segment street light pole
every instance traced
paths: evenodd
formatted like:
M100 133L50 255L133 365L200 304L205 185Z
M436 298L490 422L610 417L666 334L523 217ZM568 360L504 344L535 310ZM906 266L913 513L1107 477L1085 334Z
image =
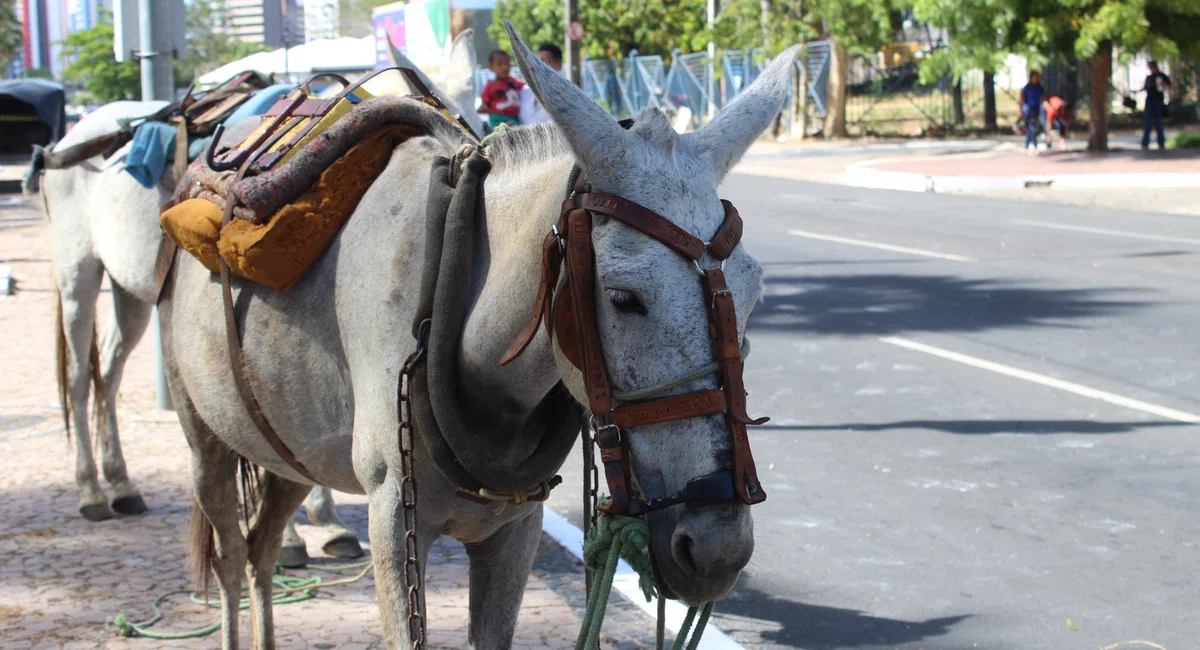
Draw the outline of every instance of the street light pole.
M139 0L139 57L141 72L141 89L143 101L170 101L174 93L174 82L171 56L172 42L171 36L170 3L159 0ZM160 410L173 410L166 382L158 310L156 306L152 311L151 334L154 353L156 404Z
M707 48L709 60L708 79L708 120L713 119L717 110L715 73L716 65L716 52L715 43L710 37ZM717 13L719 12L719 0L708 0L707 5L707 25L710 35L714 27Z
M570 80L575 84L582 87L581 58L581 40L571 38L571 24L579 21L578 0L565 0L564 30L566 65Z

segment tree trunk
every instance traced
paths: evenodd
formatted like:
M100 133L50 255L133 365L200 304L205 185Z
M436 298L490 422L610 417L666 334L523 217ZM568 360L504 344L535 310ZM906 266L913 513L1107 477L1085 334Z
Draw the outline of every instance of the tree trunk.
M952 90L952 123L956 126L961 126L965 121L965 117L963 103L963 92L961 76L954 84Z
M994 73L988 72L984 72L983 77L984 107L984 125L987 130L994 131L998 129L997 118Z
M1105 41L1100 44L1100 48L1093 62L1092 69L1092 82L1091 87L1089 136L1087 151L1092 152L1108 152L1107 138L1108 134L1109 98L1108 86L1112 71L1112 42Z
M846 51L841 47L836 38L830 38L831 46L831 54L827 100L827 113L824 125L824 133L826 137L848 137L846 114L848 71L848 63Z

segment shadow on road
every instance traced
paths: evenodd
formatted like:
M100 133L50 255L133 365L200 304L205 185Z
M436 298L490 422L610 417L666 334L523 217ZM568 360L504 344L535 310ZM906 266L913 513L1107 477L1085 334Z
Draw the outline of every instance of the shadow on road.
M1056 434L1108 434L1129 433L1148 428L1187 426L1181 423L1168 421L1122 422L1108 422L1085 420L910 420L884 423L863 423L796 425L782 425L768 424L753 428L757 431L773 430L788 431L823 431L872 432L911 429L924 429L964 435L1010 434L1031 435Z
M865 647L889 648L947 634L951 627L971 616L965 615L945 617L913 622L872 616L859 611L797 602L775 597L752 588L738 587L738 599L723 601L718 608L720 614L730 614L754 620L775 622L781 625L779 629L760 633L761 642L766 645L776 645L813 650L829 650ZM723 620L719 614L714 618L723 631L736 631L740 626L737 621Z
M1042 289L1011 285L999 280L975 280L949 276L879 275L767 276L763 302L756 307L749 326L752 331L778 331L849 335L887 335L905 332L972 332L1004 327L1045 326L1071 327L1064 320L1110 315L1115 312L1153 305L1150 301L1114 300L1104 296L1135 290L1124 288L1096 289Z

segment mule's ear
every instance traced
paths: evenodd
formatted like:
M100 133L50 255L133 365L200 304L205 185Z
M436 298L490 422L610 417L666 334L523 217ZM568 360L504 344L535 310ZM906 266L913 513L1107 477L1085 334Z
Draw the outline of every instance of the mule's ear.
M722 179L770 124L782 106L790 84L792 67L801 50L801 46L796 45L783 52L768 66L754 82L702 129L682 136L701 157L712 161L718 179Z
M443 98L448 105L453 103L452 111L457 110L477 134L483 134L482 122L475 108L475 99L478 93L475 86L475 71L477 67L477 57L474 42L475 31L470 28L464 30L455 37L447 64L443 66L437 80L439 86L447 94Z
M627 148L627 134L614 119L569 80L540 60L521 40L511 22L506 20L505 25L519 65L525 79L568 141L580 162L589 170L603 171L619 164Z

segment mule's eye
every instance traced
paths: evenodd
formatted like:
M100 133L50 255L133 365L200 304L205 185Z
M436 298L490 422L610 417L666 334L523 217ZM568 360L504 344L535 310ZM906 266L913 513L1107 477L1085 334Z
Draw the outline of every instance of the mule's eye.
M606 291L611 302L616 309L623 313L646 315L647 309L637 295L630 291L618 289L608 289Z

